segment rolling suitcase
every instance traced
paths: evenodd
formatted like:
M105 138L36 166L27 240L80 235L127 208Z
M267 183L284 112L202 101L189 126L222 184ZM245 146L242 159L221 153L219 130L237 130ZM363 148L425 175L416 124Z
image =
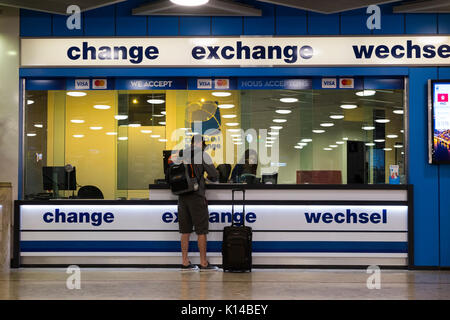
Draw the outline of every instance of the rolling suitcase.
M223 234L222 251L222 267L225 272L251 272L252 266L252 228L245 226L245 190L232 190L232 225L224 228ZM243 201L242 224L238 225L233 218L235 217L234 210L234 195L236 191L243 191Z

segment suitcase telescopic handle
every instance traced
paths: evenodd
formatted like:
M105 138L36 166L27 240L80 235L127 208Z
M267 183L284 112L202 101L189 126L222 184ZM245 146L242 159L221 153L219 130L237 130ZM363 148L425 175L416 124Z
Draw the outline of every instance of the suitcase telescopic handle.
M233 189L232 192L232 226L234 226L236 225L235 220L234 208L235 202L235 192L242 192L243 196L243 203L242 222L242 226L245 226L245 189Z

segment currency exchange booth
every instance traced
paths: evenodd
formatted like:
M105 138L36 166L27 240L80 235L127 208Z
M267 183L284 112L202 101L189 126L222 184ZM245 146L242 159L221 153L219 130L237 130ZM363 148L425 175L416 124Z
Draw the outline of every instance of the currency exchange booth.
M207 150L220 174L219 182L207 185L211 230L207 241L212 263L221 264L221 240L223 227L231 223L231 189L246 188L246 214L242 214L242 202L238 202L236 216L254 229L253 260L255 266L352 266L373 265L407 267L412 261L412 187L408 182L408 78L405 69L384 67L360 68L367 65L408 65L412 59L417 63L431 63L428 59L409 58L408 49L425 45L417 37L391 37L388 45L382 37L372 37L371 47L363 45L364 37L296 38L86 38L22 39L22 172L21 200L16 202L14 266L103 265L128 266L171 266L179 264L180 254L176 198L165 183L164 174L172 150L182 150L197 134L206 137ZM191 250L197 250L194 236ZM439 38L432 43L438 48Z

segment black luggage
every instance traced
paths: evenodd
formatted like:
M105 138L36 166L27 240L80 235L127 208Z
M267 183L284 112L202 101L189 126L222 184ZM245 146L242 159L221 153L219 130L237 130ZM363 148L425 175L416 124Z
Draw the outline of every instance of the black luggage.
M252 228L245 226L245 190L232 190L232 225L225 227L223 232L222 253L222 267L225 272L251 272L252 264ZM240 225L235 221L234 206L234 193L237 191L243 191L243 201L242 224Z

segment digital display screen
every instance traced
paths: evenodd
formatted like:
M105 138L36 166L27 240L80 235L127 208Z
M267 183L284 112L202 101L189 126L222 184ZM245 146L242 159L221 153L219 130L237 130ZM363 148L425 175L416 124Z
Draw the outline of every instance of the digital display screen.
M431 92L432 96L431 100L432 104L432 142L431 140L432 146L431 150L432 158L432 163L450 163L450 80L444 81L431 81Z

